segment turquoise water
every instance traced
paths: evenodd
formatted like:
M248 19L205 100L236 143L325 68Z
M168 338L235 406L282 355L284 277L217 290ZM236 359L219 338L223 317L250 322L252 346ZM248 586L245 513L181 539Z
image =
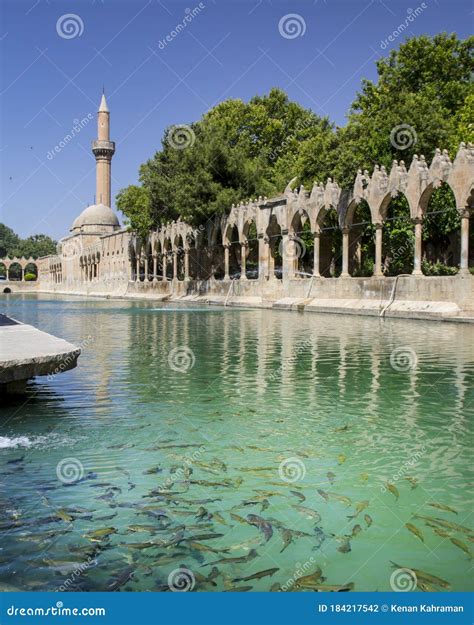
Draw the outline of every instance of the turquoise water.
M26 590L167 590L176 583L198 591L296 589L293 579L321 570L319 585L354 584L355 591L391 590L392 562L401 567L424 571L448 582L450 590L472 590L470 554L473 550L471 465L474 359L474 329L467 325L297 313L167 305L137 301L69 299L52 296L3 298L2 312L83 346L77 370L31 382L25 399L4 401L0 410L0 585ZM236 580L275 568L261 579ZM424 590L441 590L441 586L425 584ZM110 534L104 537L92 532L103 529Z

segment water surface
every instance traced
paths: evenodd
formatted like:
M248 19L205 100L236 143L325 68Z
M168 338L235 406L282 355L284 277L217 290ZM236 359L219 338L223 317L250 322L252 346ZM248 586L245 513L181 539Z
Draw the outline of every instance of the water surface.
M470 590L470 560L460 544L472 551L472 532L447 527L443 520L468 528L472 526L472 472L469 451L472 442L474 331L469 325L260 310L246 310L157 304L139 301L70 299L52 296L12 296L2 300L4 312L83 347L77 370L31 382L25 399L3 403L0 409L0 582L25 590L167 590L169 576L182 566L192 573L193 590L246 590L295 589L292 580L321 568L325 584L354 583L355 591L391 590L392 563L425 571L448 581L452 590ZM272 534L244 521L250 513L271 524ZM232 581L268 569L277 569L273 575L250 581ZM115 532L100 540L90 532L108 527ZM249 561L212 563L218 559L246 557ZM368 502L354 519L359 502ZM404 524L412 524L421 534L412 533ZM453 512L429 504L448 506Z

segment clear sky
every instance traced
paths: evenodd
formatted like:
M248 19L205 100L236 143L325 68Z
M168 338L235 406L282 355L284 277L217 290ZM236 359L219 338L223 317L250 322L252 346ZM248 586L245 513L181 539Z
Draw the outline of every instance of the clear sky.
M449 31L463 38L472 33L472 3L468 0L202 0L71 0L0 0L2 15L0 30L2 107L1 112L1 204L0 219L23 237L42 232L57 238L66 235L74 218L95 198L95 161L89 147L96 134L96 113L104 83L111 115L111 139L118 143L112 165L112 196L123 187L136 182L139 166L160 148L163 131L169 125L193 122L215 104L229 97L246 100L277 85L287 91L290 98L343 126L347 111L363 78L376 79L375 60L399 45L406 36ZM58 153L52 151L72 130L76 120L85 120L73 139ZM186 26L174 37L170 34L187 16ZM401 35L385 41L402 24L407 26Z

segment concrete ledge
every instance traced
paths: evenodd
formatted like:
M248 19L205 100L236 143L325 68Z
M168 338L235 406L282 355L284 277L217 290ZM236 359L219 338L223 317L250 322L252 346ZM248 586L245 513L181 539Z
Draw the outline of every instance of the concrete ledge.
M15 325L5 325L0 328L0 385L11 385L11 389L15 389L14 384L36 376L53 375L75 368L77 364L77 359L81 352L79 348L64 340L41 331L30 325L17 322ZM19 389L22 385L17 385Z

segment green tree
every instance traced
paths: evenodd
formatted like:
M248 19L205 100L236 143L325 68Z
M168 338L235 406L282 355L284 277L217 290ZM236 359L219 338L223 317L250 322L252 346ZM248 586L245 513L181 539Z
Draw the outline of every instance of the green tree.
M36 258L56 253L57 242L45 234L33 235L25 239L21 239L13 230L0 222L0 257L15 257Z

